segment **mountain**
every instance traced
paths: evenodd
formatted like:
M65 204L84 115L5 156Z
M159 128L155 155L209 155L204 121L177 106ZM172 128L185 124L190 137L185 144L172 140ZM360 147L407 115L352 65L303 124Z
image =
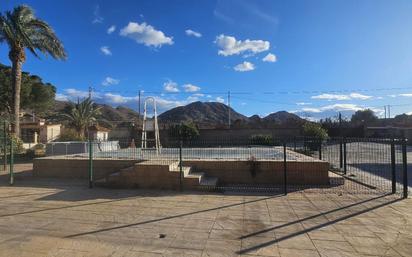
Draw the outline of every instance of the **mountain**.
M247 117L235 111L231 108L223 103L215 102L202 102L198 101L189 104L185 106L180 106L169 110L159 115L159 120L163 122L178 123L188 121L193 121L204 126L215 126L224 125L228 123L228 115L230 109L231 122L238 120L242 120L246 121L249 119Z
M201 128L226 128L228 123L228 115L230 109L232 128L259 128L284 127L293 127L302 125L305 120L294 114L283 111L276 112L262 118L257 115L247 117L237 112L225 104L217 102L194 102L185 106L181 106L173 108L163 113L158 116L160 128L165 128L173 124L184 122L193 121ZM96 103L95 105L101 108L101 115L98 119L100 125L111 128L126 125L132 122L136 124L140 127L141 123L138 112L126 107L121 106L115 107L105 104L100 104ZM59 113L70 111L70 103L63 101L55 101L54 108L47 114L46 118L50 121L61 122L62 118Z
M280 124L278 125L289 124L300 124L306 121L298 116L298 115L284 111L277 111L279 112L272 113L267 116L263 118L263 121L271 123Z

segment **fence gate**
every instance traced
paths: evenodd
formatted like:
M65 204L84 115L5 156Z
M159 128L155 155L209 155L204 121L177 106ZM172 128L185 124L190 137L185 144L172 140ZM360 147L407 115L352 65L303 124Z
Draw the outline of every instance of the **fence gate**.
M14 154L16 150L15 142L16 140L11 136L10 131L10 123L4 119L0 119L0 158L1 162L0 167L0 175L1 181L6 182L13 186L14 183Z

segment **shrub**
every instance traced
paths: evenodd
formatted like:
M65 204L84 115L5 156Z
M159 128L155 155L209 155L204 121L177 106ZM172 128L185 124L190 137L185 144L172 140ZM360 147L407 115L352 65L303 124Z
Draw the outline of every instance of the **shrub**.
M328 138L328 134L326 130L325 129L321 127L321 125L317 123L308 122L304 124L303 129L304 136L309 138L305 139L304 146L309 148L312 152L313 151L319 150L319 146L320 146L322 142Z
M327 139L328 138L328 134L326 130L319 124L317 123L308 122L303 125L303 133L305 137L309 137L323 141Z
M61 134L59 138L59 141L63 142L72 141L86 141L85 137L84 136L80 136L78 132L75 130L70 128L66 128Z
M25 152L25 150L23 147L23 142L20 138L13 136L8 135L7 138L7 145L6 152L9 153L10 153L10 140L12 140L13 144L13 153L17 154ZM4 147L5 146L1 145L0 151L3 155L4 151ZM4 142L1 143L4 144Z
M268 135L252 135L250 138L250 143L253 145L271 145L273 144L273 140L272 136Z
M197 127L194 123L189 122L187 123L182 123L178 125L173 126L169 131L169 134L172 136L177 136L183 139L184 140L190 140L194 139L200 135L199 131Z

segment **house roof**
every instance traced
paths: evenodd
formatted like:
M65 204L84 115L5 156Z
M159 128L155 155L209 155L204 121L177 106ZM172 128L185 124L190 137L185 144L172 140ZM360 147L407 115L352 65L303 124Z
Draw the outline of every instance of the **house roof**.
M93 125L89 127L89 131L97 131L106 132L110 132L111 130L107 128L97 125Z

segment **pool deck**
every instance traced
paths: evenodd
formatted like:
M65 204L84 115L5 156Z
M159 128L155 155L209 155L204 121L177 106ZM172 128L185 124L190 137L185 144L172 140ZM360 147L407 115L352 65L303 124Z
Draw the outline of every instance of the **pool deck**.
M118 190L98 188L87 189L87 181L71 179L40 179L30 175L30 165L16 166L17 173L15 186L7 186L7 174L0 172L0 256L42 256L137 256L141 257L152 256L217 256L283 256L412 256L412 199L401 200L393 196L311 193L300 191L284 195L229 195L221 194L148 190Z

